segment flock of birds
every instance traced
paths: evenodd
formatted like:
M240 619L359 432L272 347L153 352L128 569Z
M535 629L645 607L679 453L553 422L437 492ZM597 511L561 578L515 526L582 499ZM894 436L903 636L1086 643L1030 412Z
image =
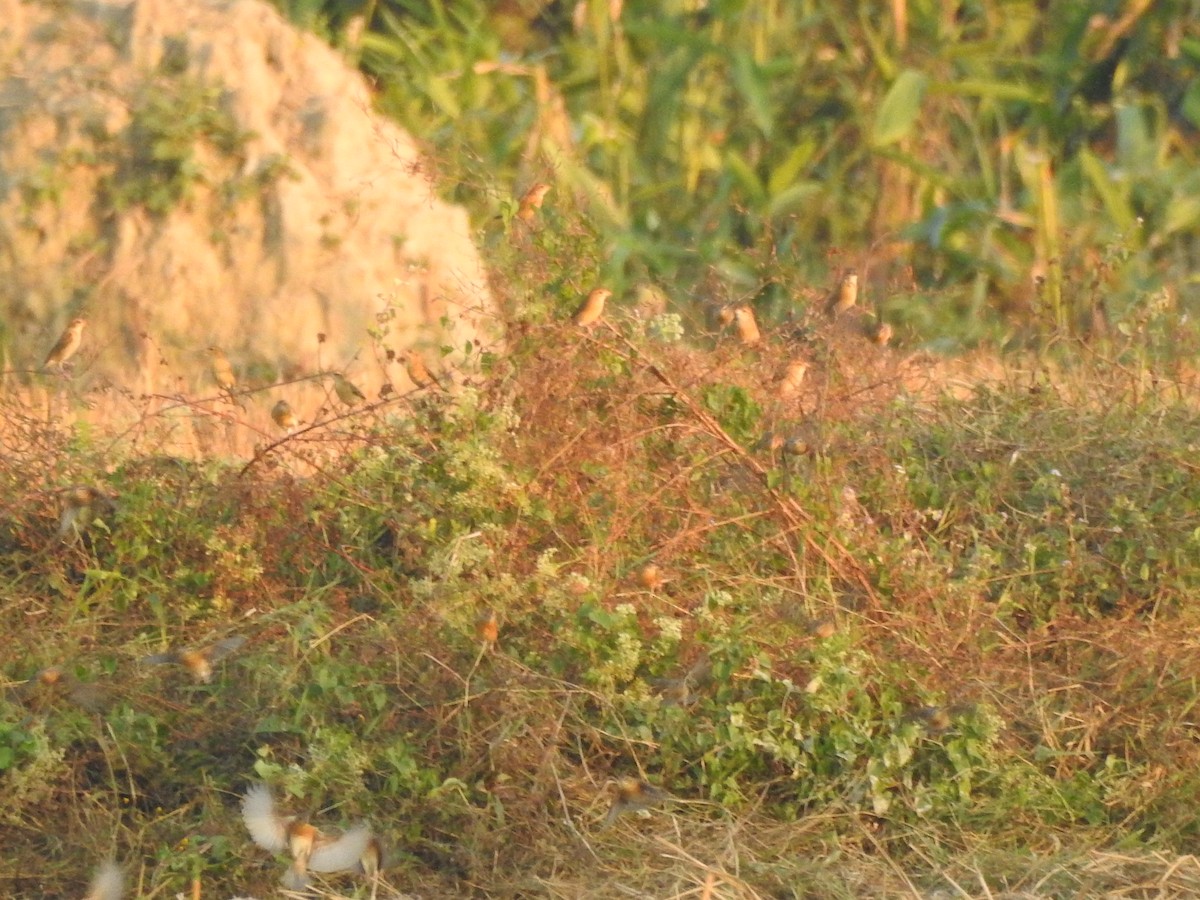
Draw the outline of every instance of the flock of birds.
M291 860L281 880L282 886L298 892L310 885L309 873L359 873L371 880L373 898L385 863L382 843L367 824L356 825L341 833L320 829L301 816L279 814L270 788L264 784L253 784L241 798L242 820L254 844L269 852L287 854ZM891 325L857 308L859 289L857 273L848 271L825 300L824 311L831 321L845 320L856 313L856 329L878 346L887 345L893 335ZM143 664L172 664L184 667L198 683L211 682L215 664L245 645L246 638L234 635L202 648L177 648L143 657ZM600 826L603 830L625 813L647 810L670 799L670 794L640 777L626 776L611 781L613 800ZM79 533L112 497L97 489L82 485L68 490L60 524L60 537ZM17 688L16 697L24 700L32 689L43 687L62 689L79 704L89 706L88 687L58 666L45 669ZM733 327L741 344L754 345L763 339L751 306L745 303L720 307L716 316L722 328ZM71 321L45 358L44 368L62 371L82 345L86 319L79 317ZM122 870L112 862L101 865L84 900L120 900L125 891ZM598 286L590 292L571 316L571 324L589 330L601 321L612 290ZM412 382L420 389L447 390L441 378L435 376L415 350L396 354ZM232 399L238 379L227 356L219 346L209 347L213 382ZM794 396L801 388L809 364L794 358L785 367L777 386L782 397ZM367 400L362 391L341 372L327 372L339 402L350 408ZM531 225L551 187L538 183L521 198L515 216ZM289 434L302 423L286 400L279 399L270 410L275 425ZM500 630L494 611L479 618L475 628L485 647L495 645ZM638 573L639 581L652 590L662 585L662 576L651 563Z

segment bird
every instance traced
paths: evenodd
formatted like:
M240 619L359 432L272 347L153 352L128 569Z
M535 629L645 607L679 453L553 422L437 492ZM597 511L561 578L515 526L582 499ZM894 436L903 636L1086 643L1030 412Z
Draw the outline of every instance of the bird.
M635 576L638 584L647 591L656 591L670 580L664 575L659 566L653 562L648 562L636 570Z
M552 186L544 183L536 183L520 198L516 217L527 224L532 223L542 205L546 195L552 190Z
M276 425L285 431L290 434L298 424L298 420L293 410L285 399L280 399L274 405L271 410L271 416Z
M264 784L253 784L242 798L242 818L253 841L259 846L271 852L288 852L293 861L281 882L289 890L301 890L308 884L308 871L327 873L351 870L363 866L362 861L373 839L370 828L365 825L356 826L336 838L295 816L281 816L276 813L271 790Z
M598 321L603 314L606 300L612 296L612 291L606 288L599 287L592 290L577 309L571 318L572 324L581 327L590 328Z
M42 368L48 368L56 366L61 370L68 359L75 354L81 345L83 331L86 325L86 319L78 316L70 322L46 357Z
M799 393L808 369L808 363L800 358L789 361L778 384L778 396L782 399L789 399Z
M866 324L864 328L864 334L871 342L878 346L883 347L887 346L893 335L893 329L890 324L880 319L870 319Z
M40 670L31 678L16 685L10 692L10 696L17 700L35 707L41 707L63 695L74 704L90 712L101 712L108 705L111 698L110 692L99 684L82 682L62 665L53 665Z
M188 648L176 648L163 653L150 655L143 658L142 662L149 665L164 664L178 664L186 668L197 682L206 684L211 682L213 674L213 664L219 661L245 644L247 639L243 636L238 635L219 640L209 646L196 649Z
M837 630L837 624L835 619L828 616L811 619L808 623L806 627L809 634L821 640L825 640L833 636Z
M647 782L643 779L631 776L622 776L613 783L614 799L600 828L608 828L621 814L648 809L670 798L668 792Z
M495 610L489 609L480 613L475 622L476 634L486 647L493 647L498 640L499 630L498 618Z
M339 400L348 407L353 407L366 399L362 391L339 372L334 372L330 374L334 380L334 390Z
M207 349L211 357L211 373L214 381L220 388L231 392L236 385L236 377L229 361L224 351L219 346L212 346Z
M439 380L431 374L423 358L414 350L409 350L399 353L396 357L401 360L411 381L419 388L434 387L439 390L445 390Z
M825 309L827 315L831 318L836 318L851 309L857 304L858 294L858 276L855 270L848 270L843 276L838 286L827 298Z
M733 317L739 339L743 345L752 345L758 343L762 338L752 308L744 304L733 308Z
M90 884L89 892L83 900L120 900L124 891L124 877L119 867L113 861L107 861L98 868Z
M94 486L88 485L75 485L65 490L63 498L58 533L60 539L67 541L76 539L97 519L114 511L114 496Z

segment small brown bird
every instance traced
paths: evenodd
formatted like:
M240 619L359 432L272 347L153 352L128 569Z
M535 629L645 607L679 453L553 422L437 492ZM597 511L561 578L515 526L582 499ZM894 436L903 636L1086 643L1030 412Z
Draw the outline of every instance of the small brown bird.
M245 644L247 639L243 636L233 636L220 640L209 646L197 649L185 648L175 649L159 654L148 655L142 659L143 663L152 665L161 664L177 664L186 668L197 682L206 684L211 682L213 674L213 665Z
M76 353L82 343L82 336L86 323L86 319L79 317L72 320L47 355L43 367L48 368L56 366L61 369L67 360Z
M606 300L612 296L611 290L601 287L592 290L573 315L571 320L574 325L586 328L592 327L600 318L603 314Z
M893 336L893 329L890 324L880 319L871 319L866 324L864 330L865 336L873 343L878 346L883 347L887 346Z
M290 435L298 423L298 419L290 405L286 400L280 399L274 405L271 410L271 416L276 425Z
M361 866L372 840L371 830L365 825L359 825L336 837L326 834L295 816L281 816L276 813L270 789L264 784L255 784L248 789L242 800L242 817L253 841L262 848L275 853L288 852L293 861L281 882L290 890L302 890L308 883L308 871L327 873L352 870Z
M397 358L404 364L406 372L413 384L419 388L433 387L439 390L445 390L439 380L431 374L422 356L412 349L397 354Z
M752 308L745 304L735 307L733 311L734 321L740 342L745 345L756 345L762 338Z
M58 664L40 670L30 679L15 686L11 691L11 697L35 707L42 707L64 696L72 703L90 712L99 712L109 705L111 693L100 684L81 682L76 676Z
M729 327L735 320L734 308L727 305L723 305L717 310L716 319L719 326L722 329Z
M208 348L211 359L211 372L213 379L218 386L226 391L232 391L237 382L233 369L224 351L219 346L212 346Z
M353 407L366 399L362 391L354 384L345 378L341 372L334 372L330 374L334 381L334 390L339 400L348 407Z
M850 270L845 273L838 286L828 297L825 308L827 315L831 318L836 318L851 309L857 304L858 294L858 275L854 270Z
M814 637L822 640L826 640L835 634L837 629L836 620L831 617L826 616L813 619L808 622L807 627L808 633Z
M639 567L635 574L637 583L647 591L657 591L670 580L664 575L659 566L653 562L649 562Z
M808 370L808 363L800 358L789 361L779 382L778 389L778 396L782 399L790 399L799 393Z
M97 870L90 885L89 892L83 900L120 900L124 891L124 877L119 867L112 860L102 864Z
M61 507L58 537L65 541L75 540L98 518L103 518L115 511L114 496L94 486L88 485L75 485L65 491Z
M552 186L544 183L536 183L520 199L516 217L527 224L532 223L541 207L547 194L552 190Z
M633 776L623 776L613 782L614 799L601 825L601 829L607 828L620 816L625 813L649 809L669 799L670 795L664 790L648 783L644 780Z
M480 613L475 622L476 633L480 640L489 648L494 646L498 642L499 630L498 617L494 610L490 609Z

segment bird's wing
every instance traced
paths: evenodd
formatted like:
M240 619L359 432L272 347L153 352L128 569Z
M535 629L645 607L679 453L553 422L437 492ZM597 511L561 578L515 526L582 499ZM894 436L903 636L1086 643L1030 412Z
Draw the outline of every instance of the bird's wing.
M356 866L370 843L372 837L370 827L364 824L352 828L336 839L320 845L314 849L308 863L309 869L315 872L333 872L347 870Z
M287 846L287 832L286 823L275 814L273 800L270 790L265 784L255 784L248 789L242 801L242 817L251 837L257 845L271 852L283 852Z
M218 661L233 652L237 650L246 643L247 637L240 635L236 635L216 641L213 645L209 655L209 659L214 662Z

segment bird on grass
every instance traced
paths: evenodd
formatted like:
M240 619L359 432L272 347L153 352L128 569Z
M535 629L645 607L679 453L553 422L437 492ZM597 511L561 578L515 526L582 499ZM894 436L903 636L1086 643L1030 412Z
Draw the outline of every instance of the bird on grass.
M290 435L298 423L298 419L290 405L286 400L280 399L274 405L271 410L271 416L276 425Z
M176 664L185 667L197 682L206 684L211 682L213 675L213 665L245 644L247 639L239 635L222 639L206 647L194 649L190 648L176 648L163 653L150 655L143 658L142 662L149 665L166 664Z
M308 883L308 872L328 873L367 868L363 861L374 838L368 826L359 825L336 837L325 833L297 817L277 814L270 789L265 784L255 784L249 788L242 800L242 817L253 841L262 848L274 853L287 852L293 859L281 882L289 890L302 890Z
M879 319L870 319L866 324L864 328L864 334L871 342L878 346L883 347L887 346L893 336L893 327L888 323Z
M491 648L498 642L499 628L498 618L495 610L489 609L480 613L475 622L475 632L486 648Z
M520 198L516 217L527 224L531 224L542 206L546 195L552 190L552 186L544 183L536 183Z
M744 304L733 308L733 320L741 343L745 345L755 345L761 340L761 334L751 307Z
M111 514L115 509L115 496L97 487L89 485L75 485L66 489L63 496L60 514L58 537L65 541L75 540L97 519Z
M666 577L658 565L653 562L647 562L636 570L635 575L637 583L647 591L656 591L663 587L670 579Z
M397 358L402 362L410 379L416 387L421 388L432 387L438 390L444 390L443 386L439 380L431 374L423 358L414 350L408 350L397 354Z
M592 290L577 309L571 319L572 324L581 327L590 329L600 318L603 314L606 300L612 296L612 291L606 288L599 287Z
M794 359L789 361L778 384L778 396L782 399L790 399L799 393L808 370L808 363L801 359Z
M83 900L120 900L124 891L124 877L119 867L112 860L102 864L97 870L90 884L89 892Z
M828 296L825 307L826 314L831 318L836 318L852 309L857 304L858 294L858 276L855 270L849 270L843 276L837 288Z
M72 320L47 355L42 368L58 367L61 371L66 363L78 350L82 342L82 337L86 322L85 318L79 317Z
M365 401L366 397L360 389L339 372L334 372L330 375L334 381L334 391L341 403L349 407L354 407L359 403Z
M607 828L624 813L650 809L670 798L669 793L639 778L631 776L623 776L613 782L613 801L601 825L602 829Z

